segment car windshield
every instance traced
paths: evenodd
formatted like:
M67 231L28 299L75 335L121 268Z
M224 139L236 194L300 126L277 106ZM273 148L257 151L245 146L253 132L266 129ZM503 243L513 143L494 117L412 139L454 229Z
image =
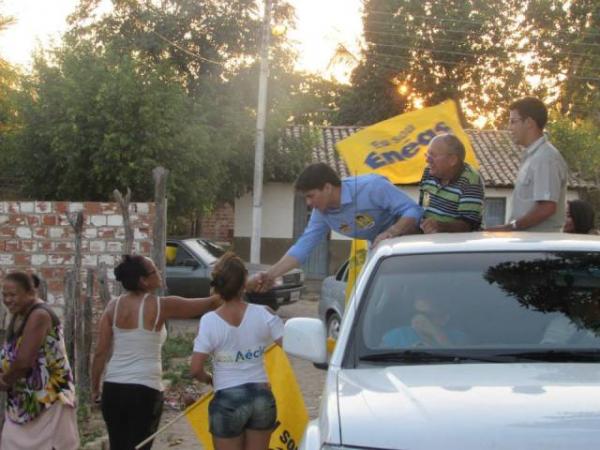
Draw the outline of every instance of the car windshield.
M382 260L370 280L366 296L361 303L350 353L352 364L394 363L453 362L479 360L493 362L520 361L579 361L600 360L600 253L569 252L523 253L466 253L393 256Z
M210 241L203 239L191 239L185 241L186 245L202 259L207 265L212 265L219 259L226 251L216 244Z

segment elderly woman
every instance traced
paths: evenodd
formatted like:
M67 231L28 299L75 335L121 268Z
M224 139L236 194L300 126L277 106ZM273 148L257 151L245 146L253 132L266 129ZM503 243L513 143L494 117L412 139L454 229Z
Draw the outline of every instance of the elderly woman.
M221 305L219 296L195 299L187 299L174 296L159 297L153 294L162 284L161 277L153 261L146 257L126 255L114 271L117 280L121 282L126 293L108 304L100 320L99 337L92 365L92 394L95 400L101 398L102 414L107 426L111 450L132 450L135 446L155 432L160 420L163 404L163 395L161 359L161 349L166 337L165 322L169 319L195 318ZM101 378L106 366L106 371L101 391ZM151 442L141 448L148 450L153 446Z
M49 449L74 450L79 447L79 437L77 427L75 408L75 392L72 373L66 354L61 324L53 310L38 298L32 279L28 274L21 272L12 272L5 277L2 290L4 303L12 316L7 332L7 338L0 354L2 373L0 377L0 389L7 391L6 420L3 429L0 444L1 449L12 450Z

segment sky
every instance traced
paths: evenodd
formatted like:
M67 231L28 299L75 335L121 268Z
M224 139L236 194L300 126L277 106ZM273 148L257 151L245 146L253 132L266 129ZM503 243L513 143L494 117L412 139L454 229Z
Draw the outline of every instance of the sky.
M339 66L328 67L337 46L341 43L355 55L359 54L359 42L362 30L361 13L361 0L287 0L296 8L297 30L288 30L288 37L294 41L299 51L298 69L321 74L328 78L332 77L343 82L348 82L350 69ZM12 63L26 68L30 66L32 52L38 46L46 47L53 42L59 42L61 32L66 29L66 18L74 9L79 0L0 0L0 10L3 15L13 16L17 22L0 35L0 55Z

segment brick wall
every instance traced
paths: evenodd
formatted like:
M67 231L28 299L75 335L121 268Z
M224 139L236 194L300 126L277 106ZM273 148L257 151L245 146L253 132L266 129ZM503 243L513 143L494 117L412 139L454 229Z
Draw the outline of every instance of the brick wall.
M82 269L97 268L102 262L106 265L111 284L111 293L114 289L113 266L120 260L123 251L125 235L122 218L117 203L76 202L0 201L0 276L12 270L26 270L36 272L44 278L48 285L48 302L58 306L64 304L63 283L65 274L74 265L74 232L67 219L67 214L82 211L84 215L84 221L82 245ZM152 247L152 227L154 219L154 205L147 203L131 203L130 208L131 225L134 229L134 252L138 254L150 255ZM85 272L81 278L85 283Z
M234 235L234 208L229 204L224 204L214 210L212 214L202 219L200 226L200 236L219 242L232 242Z

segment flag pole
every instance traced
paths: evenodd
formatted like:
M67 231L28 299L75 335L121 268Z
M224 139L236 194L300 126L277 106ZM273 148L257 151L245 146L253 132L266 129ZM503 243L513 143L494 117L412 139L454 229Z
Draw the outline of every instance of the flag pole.
M169 422L156 431L156 432L135 446L135 450L138 450L151 441L157 436L170 427L176 422L198 406L205 398L208 394L209 396L212 391L205 394L193 404L188 407L178 415Z

